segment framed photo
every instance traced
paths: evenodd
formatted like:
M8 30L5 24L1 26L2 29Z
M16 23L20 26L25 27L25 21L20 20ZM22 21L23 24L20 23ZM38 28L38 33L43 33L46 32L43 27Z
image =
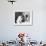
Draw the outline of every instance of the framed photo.
M26 11L16 11L15 14L15 25L20 26L25 26L23 25L27 26L31 26L33 22L33 17L32 12Z

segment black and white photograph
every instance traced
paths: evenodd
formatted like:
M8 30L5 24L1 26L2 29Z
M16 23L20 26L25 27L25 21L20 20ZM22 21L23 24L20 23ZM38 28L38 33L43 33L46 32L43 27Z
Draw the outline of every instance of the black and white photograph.
M15 25L32 25L32 14L31 16L30 12L25 11L27 12L21 12L17 11L16 13L15 11Z

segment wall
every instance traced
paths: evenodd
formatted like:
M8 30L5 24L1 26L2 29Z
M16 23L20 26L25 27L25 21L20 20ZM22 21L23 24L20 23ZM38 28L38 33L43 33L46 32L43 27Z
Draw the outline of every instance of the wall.
M46 1L44 0L17 0L17 2L12 5L9 1L8 3L7 0L0 0L0 40L8 40L15 39L17 36L18 32L25 32L30 34L32 39L37 40L37 41L44 40L42 41L46 40L46 35L45 37L46 33ZM26 11L30 10L29 11L33 10L33 25L31 26L15 26L14 21L14 14L16 10L28 10Z

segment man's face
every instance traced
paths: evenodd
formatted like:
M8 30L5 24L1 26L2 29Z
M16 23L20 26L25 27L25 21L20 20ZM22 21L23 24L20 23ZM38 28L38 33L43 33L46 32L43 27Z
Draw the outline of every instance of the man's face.
M22 16L19 16L17 20L17 23L21 23L22 21Z

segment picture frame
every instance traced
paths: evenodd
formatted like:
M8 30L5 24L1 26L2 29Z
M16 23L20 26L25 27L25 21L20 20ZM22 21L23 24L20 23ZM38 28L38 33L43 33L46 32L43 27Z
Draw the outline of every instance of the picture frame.
M33 11L22 11L18 10L20 11L15 11L15 25L18 26L32 26L33 24Z

